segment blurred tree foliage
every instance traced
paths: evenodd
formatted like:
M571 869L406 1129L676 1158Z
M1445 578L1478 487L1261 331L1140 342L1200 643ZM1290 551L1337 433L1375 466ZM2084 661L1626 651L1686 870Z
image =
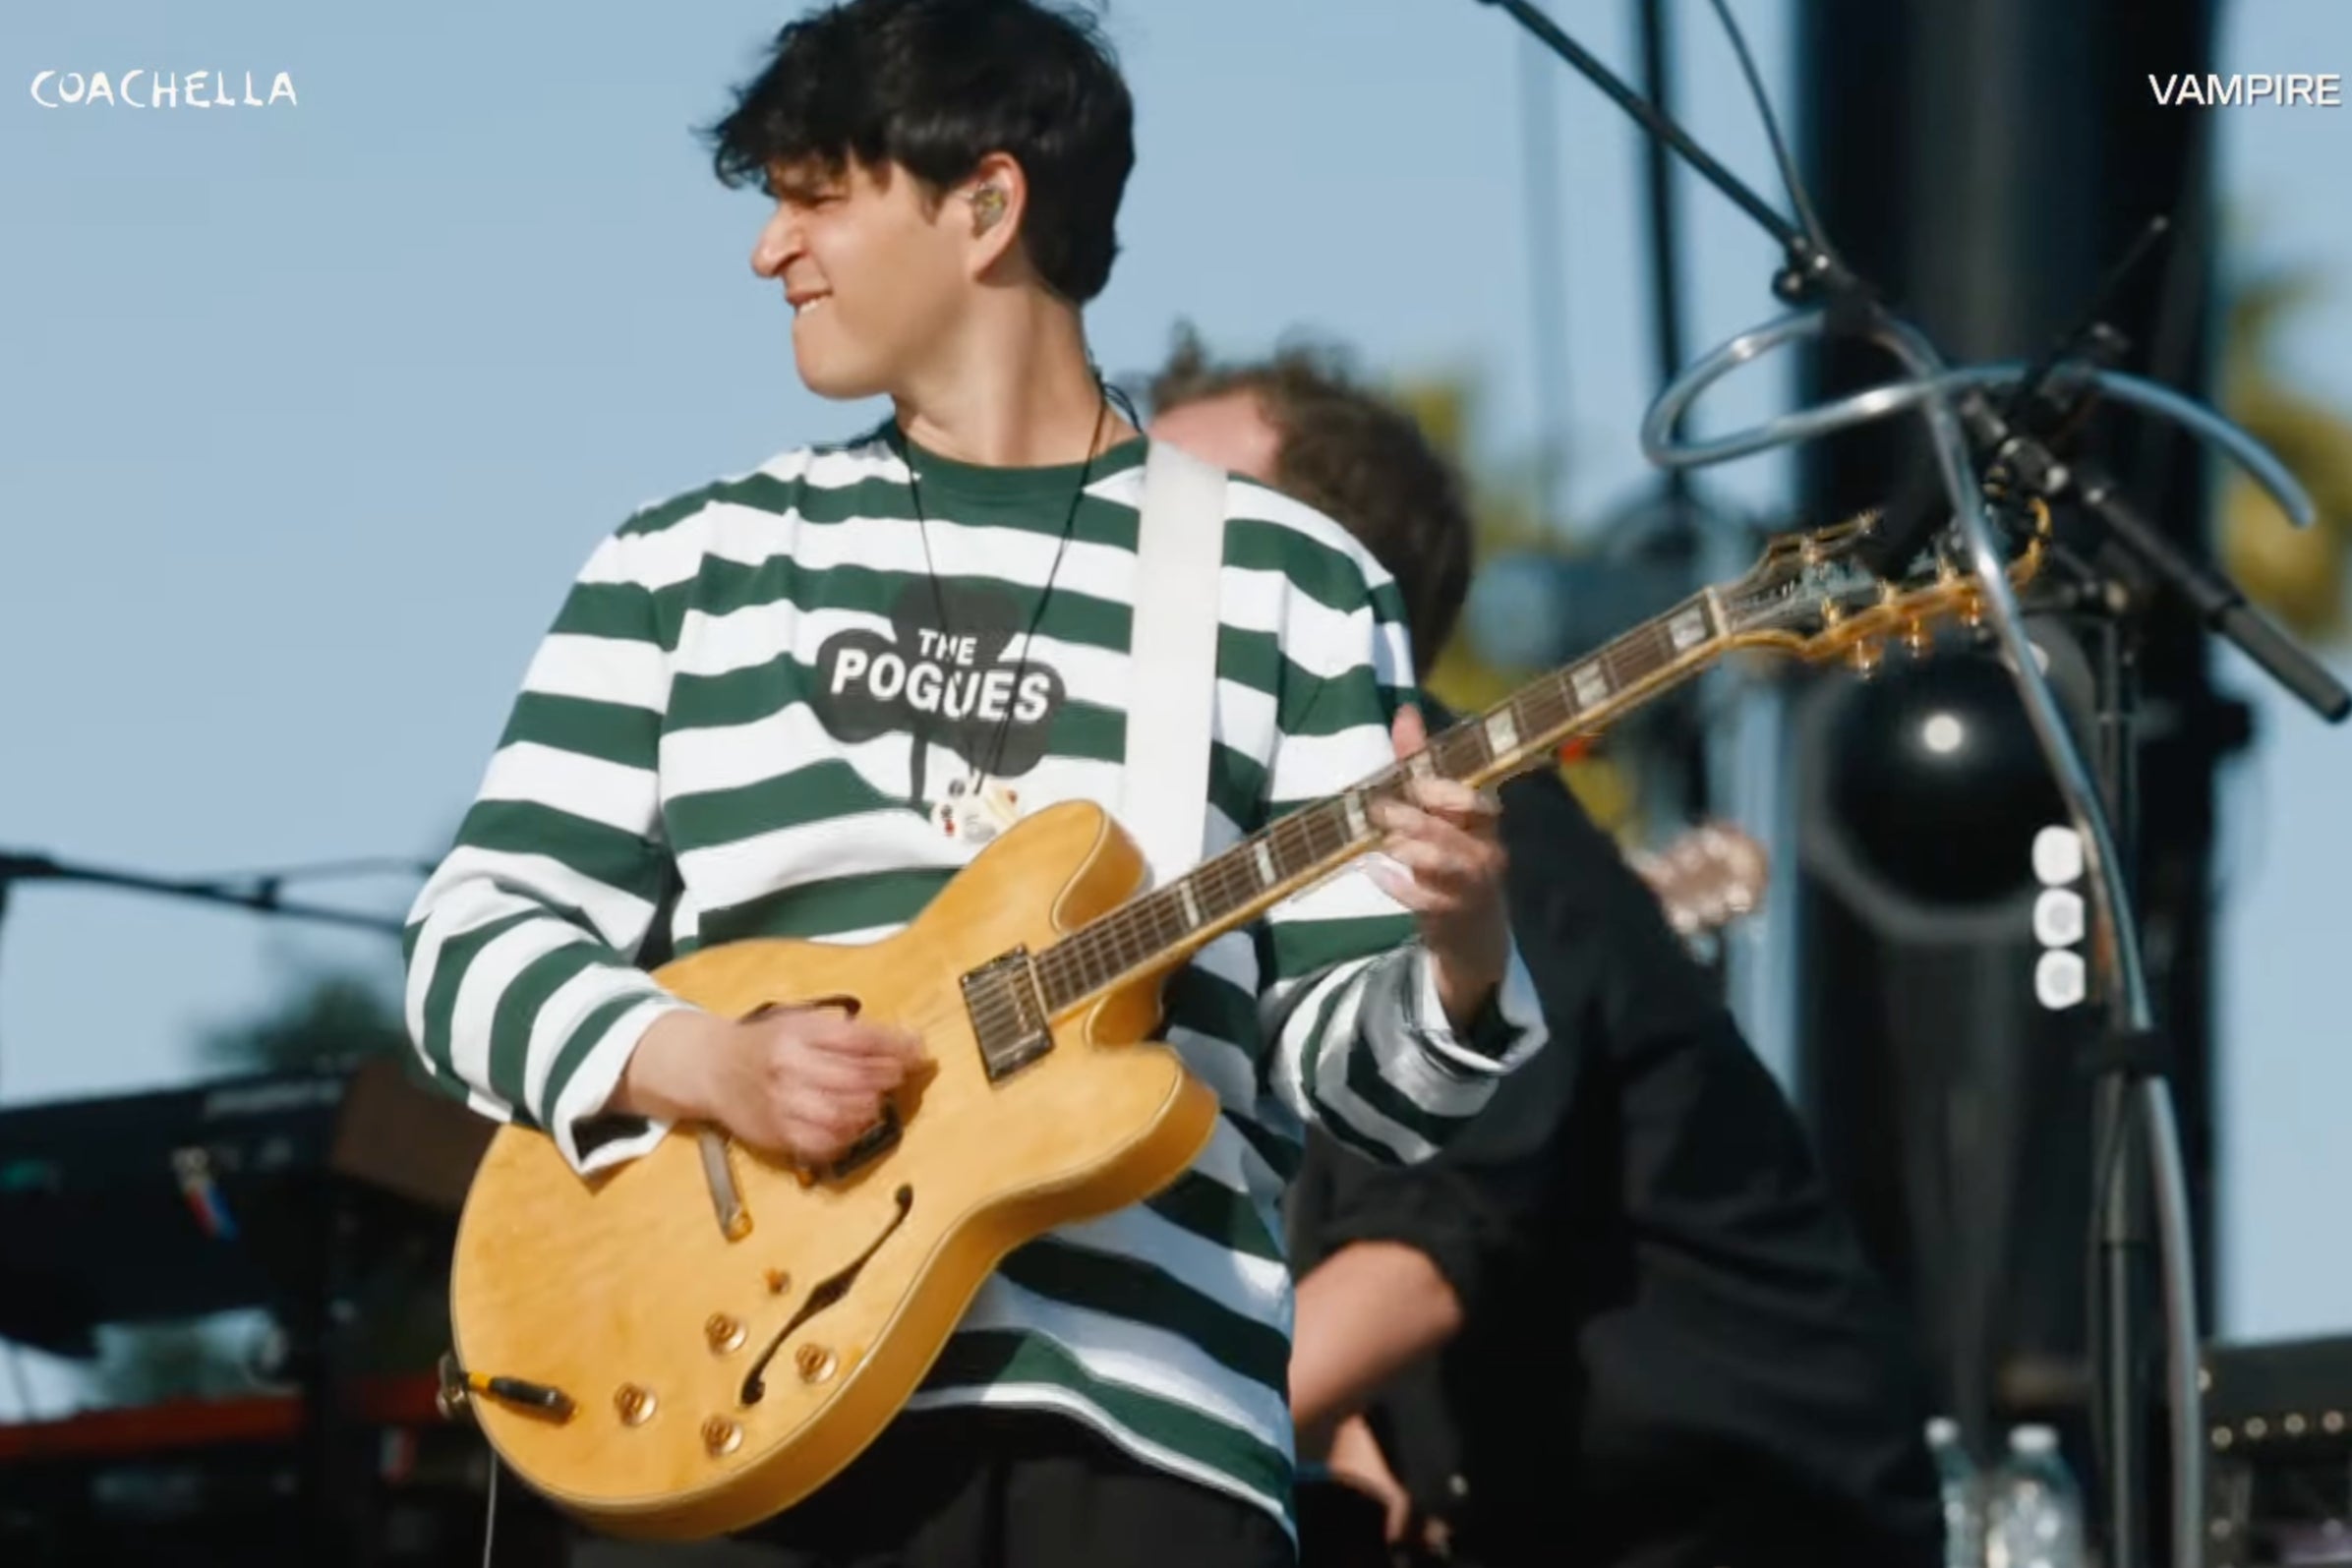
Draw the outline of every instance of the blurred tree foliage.
M2227 307L2220 360L2218 406L2271 451L2311 493L2318 515L2312 529L2296 530L2264 492L2231 466L2222 483L2217 532L2221 564L2255 602L2292 632L2315 643L2338 643L2349 630L2346 610L2347 555L2352 552L2352 419L2290 384L2276 361L2280 337L2299 310L2320 295L2322 284L2313 273L2281 271L2256 277L2237 289Z
M283 998L254 1016L209 1029L199 1040L199 1054L206 1063L234 1074L300 1071L332 1057L357 1057L404 1050L408 1039L398 1001L385 984L350 971L323 971L304 976Z
M396 994L388 983L358 972L325 970L300 974L282 995L253 1015L206 1030L197 1041L200 1060L225 1075L298 1072L338 1058L350 1060L406 1049L407 1038ZM254 1313L236 1313L219 1320L122 1327L101 1333L99 1355L88 1375L97 1403L113 1406L144 1405L169 1399L229 1397L257 1391L256 1341L265 1329ZM420 1319L408 1306L384 1313L383 1303L372 1299L358 1304L371 1331L349 1350L356 1371L429 1365L444 1332L436 1312ZM371 1294L397 1293L396 1282L369 1283Z
M1459 374L1404 379L1385 390L1414 416L1433 442L1465 477L1475 527L1474 571L1502 552L1524 550L1567 551L1563 520L1542 518L1536 503L1536 462L1515 468L1483 459L1471 442L1480 412L1477 378ZM1595 820L1611 833L1635 834L1637 759L1604 743L1563 766L1563 778ZM1427 683L1432 694L1461 714L1482 711L1506 697L1536 672L1499 669L1483 662L1459 628L1438 656Z

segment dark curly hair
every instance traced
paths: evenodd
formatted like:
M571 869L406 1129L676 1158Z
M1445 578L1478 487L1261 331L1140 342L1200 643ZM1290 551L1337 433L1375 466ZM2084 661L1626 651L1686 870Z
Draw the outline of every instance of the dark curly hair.
M1342 351L1326 345L1292 342L1263 361L1226 364L1211 362L1191 327L1180 327L1170 358L1149 382L1148 399L1155 417L1177 407L1237 393L1253 395L1280 437L1274 488L1325 514L1355 536L1399 584L1419 673L1425 676L1452 634L1467 593L1472 563L1473 529L1461 478L1407 412L1363 386Z
M811 164L837 176L847 163L904 166L936 198L965 179L993 151L1018 161L1029 188L1020 240L1046 285L1074 304L1088 303L1105 287L1117 249L1115 219L1134 161L1132 99L1109 45L1089 17L1033 0L847 0L794 21L777 33L769 62L753 82L736 89L735 109L706 132L717 176L732 189L761 185L774 167Z

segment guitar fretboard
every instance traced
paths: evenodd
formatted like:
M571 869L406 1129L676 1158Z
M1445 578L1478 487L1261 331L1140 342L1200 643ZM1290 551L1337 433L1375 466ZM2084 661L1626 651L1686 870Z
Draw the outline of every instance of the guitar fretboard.
M1409 776L1435 776L1481 786L1537 766L1569 734L1596 729L1617 714L1704 667L1724 639L1709 597L1704 592L1623 634L1580 662L1539 677L1482 715L1461 721L1431 739L1422 751L1370 777L1350 790L1290 812L1262 831L1204 862L1171 884L1140 896L1088 923L1036 957L1036 975L1048 1013L1057 1013L1133 973L1184 956L1244 923L1302 884L1373 846L1382 836L1369 815L1372 802L1401 792Z

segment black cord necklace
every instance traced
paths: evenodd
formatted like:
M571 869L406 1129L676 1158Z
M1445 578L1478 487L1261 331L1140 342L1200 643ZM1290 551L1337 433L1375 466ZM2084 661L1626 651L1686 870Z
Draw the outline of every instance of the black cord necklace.
M1068 505L1051 564L1021 639L1021 653L1012 676L1016 691L1029 667L1029 652L1074 531L1077 514L1088 487L1110 408L1110 397L1097 378L1100 399L1088 446ZM903 457L907 460L910 500L915 517L942 638L953 638L953 628L947 610L942 583L932 555L911 442L901 431ZM1008 700L983 759L976 755L962 792L977 807L979 791L1000 761L1018 704ZM953 835L960 831L951 800L949 814L942 819L943 830Z

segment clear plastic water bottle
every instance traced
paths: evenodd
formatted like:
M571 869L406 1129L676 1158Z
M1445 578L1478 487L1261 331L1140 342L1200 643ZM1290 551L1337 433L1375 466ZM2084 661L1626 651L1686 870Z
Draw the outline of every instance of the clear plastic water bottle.
M1980 1476L1963 1439L1957 1421L1939 1416L1926 1423L1926 1438L1939 1478L1945 1543L1943 1557L1944 1568L1984 1568Z
M2008 1457L1992 1477L1987 1492L1984 1531L1987 1568L2082 1568L2085 1561L2082 1500L2079 1486L2060 1454L2054 1430L2045 1425L2021 1425L2010 1432Z

